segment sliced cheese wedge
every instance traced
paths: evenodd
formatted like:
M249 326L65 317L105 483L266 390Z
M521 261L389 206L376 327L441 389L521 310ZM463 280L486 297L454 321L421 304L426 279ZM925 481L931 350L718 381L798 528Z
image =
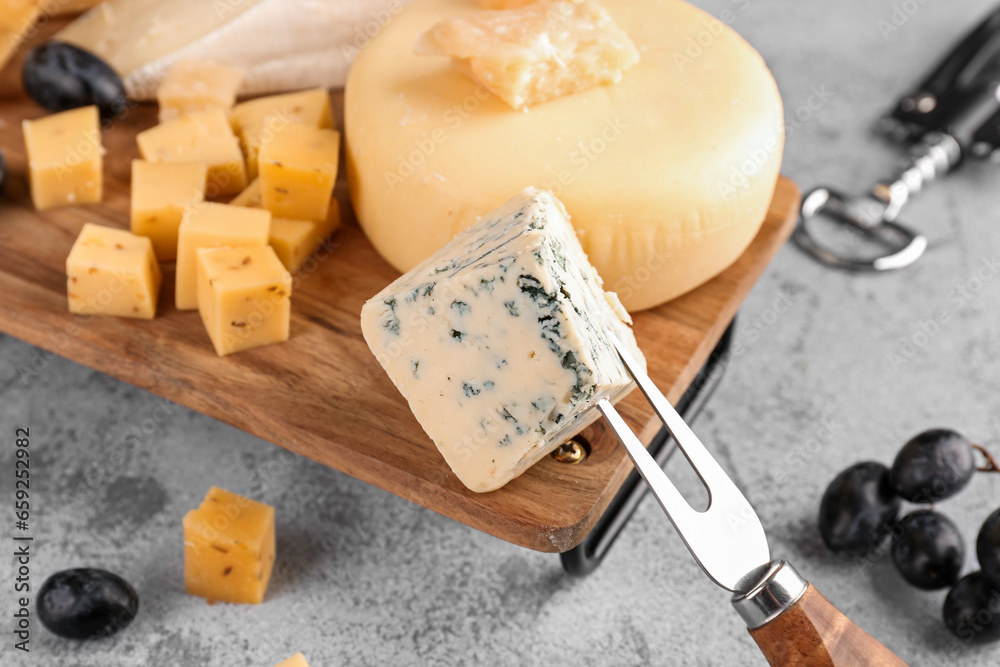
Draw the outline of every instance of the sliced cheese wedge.
M400 10L407 0L226 0L220 3L203 0L111 0L86 13L53 38L77 45L101 57L121 75L131 99L151 100L170 65L179 60L212 59L242 68L246 73L241 94L257 94L315 87L342 87L351 61L368 40Z
M598 417L594 407L600 399L617 400L634 386L610 339L616 335L640 361L643 357L628 326L629 318L613 293L604 292L601 279L586 257L561 203L548 191L526 188L367 302L360 315L364 338L460 481L476 493L495 490L516 477Z

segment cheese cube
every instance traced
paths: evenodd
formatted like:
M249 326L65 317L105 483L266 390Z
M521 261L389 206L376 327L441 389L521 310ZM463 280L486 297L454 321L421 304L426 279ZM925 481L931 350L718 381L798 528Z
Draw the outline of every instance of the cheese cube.
M275 667L310 667L303 654L300 652L290 657L275 665Z
M28 163L31 196L35 208L39 210L74 204L96 203L101 201L103 184L103 150L101 140L98 110L96 106L89 106L50 115L33 121L22 121Z
M149 239L123 230L87 223L83 227L66 260L68 302L70 312L80 314L102 314L145 319L151 319L155 316L161 279L161 274Z
M187 60L174 63L158 87L156 95L159 106L159 119L161 123L185 114L217 108L228 112L234 104L244 75L242 69L222 63L208 60Z
M235 196L229 203L231 206L239 206L257 208L261 208L260 193L260 186L258 178L254 178L247 187Z
M181 116L139 133L136 138L142 157L146 160L154 162L199 162L208 165L208 172L206 194L211 197L221 194L234 194L245 188L247 181L244 160L237 140L230 127L225 112L220 109L213 109Z
M158 260L172 260L176 258L179 226L186 206L203 201L207 172L206 165L199 163L173 163L132 160L131 200L131 231L135 234L150 237Z
M341 220L338 201L333 199L326 220L320 223L306 220L296 220L285 218L272 218L269 241L283 265L292 273L296 272L304 262L341 224ZM231 201L229 205L256 208L261 208L259 179L255 179L249 186Z
M269 242L281 262L289 272L295 273L304 263L339 225L339 207L336 200L333 200L330 214L324 224L312 221L281 218L272 218Z
M258 160L261 200L262 206L277 217L306 220L323 221L327 219L338 167L340 134L334 130L313 128L303 125L291 125L277 134L260 149Z
M419 55L452 55L458 68L515 109L522 109L531 105L578 92L599 85L621 81L623 72L640 60L638 50L607 12L594 0L586 0L578 4L559 0L555 2L541 2L513 9L481 10L465 16L443 20L419 37L414 51Z
M249 178L256 178L258 171L258 152L260 147L288 125L299 124L320 128L333 128L333 121L328 90L321 88L258 98L235 105L229 117L234 130L240 137L241 144L246 155Z
M461 482L476 493L500 488L597 418L596 402L620 398L634 386L610 339L613 333L639 361L644 359L627 324L631 321L614 294L604 292L601 279L585 255L561 203L549 192L529 187L455 237L436 253L365 303L360 319L365 340Z
M292 284L291 276L278 259L272 247L252 247L198 248L198 309L217 354L221 356L288 339L290 324L290 300Z
M209 490L199 507L187 513L183 519L184 543L184 574L187 593L214 601L237 603L259 604L263 600L275 559L275 531L274 508L213 486Z
M255 208L262 208L259 179L255 179L245 189L229 202L231 206L239 206ZM339 204L336 199L332 199L329 205L329 214L325 220L317 223L317 227L324 239L338 229L341 224L341 218Z
M318 237L321 242L338 230L341 225L341 216L339 203L336 199L332 199L329 205L329 211L327 217L322 221L316 223L317 227Z
M2 69L21 43L31 33L32 28L42 12L39 0L4 0L0 5L0 69Z
M197 259L196 252L197 248L230 246L247 247L267 246L271 217L270 213L262 209L256 209L212 203L202 203L186 208L179 228L177 257L175 302L178 310L189 310L197 308Z
M316 223L311 221L286 219L287 218L273 218L269 239L269 244L274 250L282 265L291 273L296 272L306 258L311 255L322 241L318 236Z

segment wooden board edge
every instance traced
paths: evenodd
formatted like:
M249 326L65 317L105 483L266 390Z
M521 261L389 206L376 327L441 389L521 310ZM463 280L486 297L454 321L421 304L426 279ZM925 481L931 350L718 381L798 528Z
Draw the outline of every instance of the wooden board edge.
M497 531L488 518L473 512L463 502L448 502L448 497L458 498L456 491L432 484L427 480L414 476L410 484L388 489L378 471L387 464L344 447L335 461L313 447L299 445L294 449L287 443L274 443L299 454L310 450L305 456L387 491L498 538L535 551L555 553L569 550L582 541L605 510L631 470L631 465L624 453L605 490L590 508L584 508L579 520L567 525L540 526L534 521L517 521L518 517L508 517L505 526L510 530ZM797 218L800 198L799 188L789 179L781 175L776 185L774 201L786 199L786 211L769 210L768 216L786 216L761 256L765 258L755 263L752 269L739 278L738 296L725 305L728 318L719 318L688 362L680 380L674 384L669 398L674 401L686 390L720 339L742 302L791 233ZM270 442L269 434L289 426L275 424L276 428L262 428L270 423L263 414L254 424L237 424L227 418L230 414L219 405L206 410L203 404L196 408L194 397L183 391L164 398ZM157 395L158 384L152 374L111 372L100 362L105 350L86 344L87 353L71 360ZM15 324L5 328L4 332L60 357L58 336L39 336L28 327ZM641 433L647 445L659 427L652 420ZM613 437L602 423L588 428L605 430L591 433L590 438ZM0 273L0 291L4 291L6 276ZM427 502L430 497L440 499L443 494L446 502ZM453 511L445 513L433 507L451 507ZM300 442L309 442L308 434L304 434ZM732 268L719 275L724 277Z

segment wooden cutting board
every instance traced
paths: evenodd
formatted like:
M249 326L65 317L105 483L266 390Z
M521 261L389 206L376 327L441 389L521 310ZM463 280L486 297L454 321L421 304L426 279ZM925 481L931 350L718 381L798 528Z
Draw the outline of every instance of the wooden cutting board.
M580 543L632 468L627 456L601 422L583 433L592 453L581 465L566 465L547 458L499 491L482 495L469 492L453 475L365 344L358 324L362 303L399 275L373 249L354 222L343 181L336 188L346 223L320 254L297 274L293 288L291 341L222 358L216 356L196 312L177 312L173 306L173 263L166 263L158 317L151 321L99 317L88 320L67 313L64 261L80 228L86 221L128 228L130 161L138 156L134 134L155 124L155 108L140 105L105 132L105 191L103 204L36 212L29 201L21 120L45 114L18 90L19 61L0 75L0 146L10 166L7 187L0 199L0 331L189 407L507 541L540 551L563 552ZM682 395L733 318L745 297L794 227L800 195L792 181L781 178L763 228L748 249L730 269L692 293L635 318L635 333L648 361L650 375L673 402ZM618 408L647 444L660 426L636 391ZM334 92L333 104L339 116L342 97Z

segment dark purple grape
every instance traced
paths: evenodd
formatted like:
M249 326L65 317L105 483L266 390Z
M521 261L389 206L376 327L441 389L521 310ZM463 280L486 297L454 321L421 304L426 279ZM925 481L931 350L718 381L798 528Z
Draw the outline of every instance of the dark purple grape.
M136 592L123 578L106 571L93 568L78 568L58 572L47 579L39 591L36 606L39 619L45 627L56 635L73 639L83 639L113 635L128 625L137 614L139 602Z
M891 483L896 493L905 500L915 503L933 503L952 496L966 486L976 469L974 453L971 442L959 433L946 429L932 429L919 434L904 445L894 461L890 474Z
M112 118L122 113L127 105L126 91L120 76L105 62L97 56L74 45L51 40L34 48L26 56L22 70L22 83L26 92L36 103L50 111L55 112L92 105L98 106L102 119Z
M1000 586L978 571L967 575L959 580L948 594L943 607L944 622L957 637L969 643L985 643L1000 639Z
M893 493L888 477L888 469L878 462L860 462L851 466L839 474L831 483L822 498L819 517L819 530L826 545L834 552L863 555L871 548L877 545L887 533L886 528L895 521L899 511L900 501Z
M964 542L957 526L947 517L932 510L920 510L905 516L901 521L902 532L893 537L892 557L898 571L911 584L924 590L933 590L950 586L958 580L963 565L965 554Z
M983 573L994 581L1000 584L1000 509L996 509L986 520L980 530L977 540L977 556Z

